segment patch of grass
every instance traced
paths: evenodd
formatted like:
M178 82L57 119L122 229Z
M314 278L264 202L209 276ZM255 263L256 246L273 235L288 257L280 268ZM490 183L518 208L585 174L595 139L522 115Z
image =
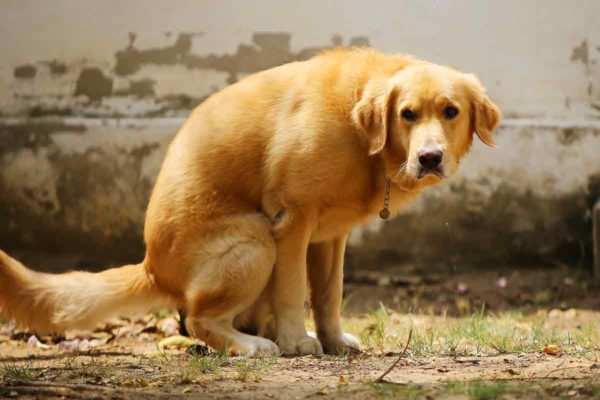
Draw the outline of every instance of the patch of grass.
M245 382L250 381L258 382L262 379L262 375L274 365L276 364L276 358L272 357L264 357L266 358L250 359L245 358L234 361L233 366L238 375L238 380Z
M432 388L419 385L405 385L386 382L380 383L370 382L372 383L367 383L361 386L362 390L373 390L377 395L385 397L390 397L406 399L420 399L432 392Z
M188 368L191 372L205 374L214 373L218 373L225 364L226 366L229 362L229 359L226 354L222 353L213 353L208 355L196 355L191 357L188 364Z
M465 395L474 400L491 400L501 398L505 395L510 395L520 397L527 395L527 398L543 398L543 389L537 382L523 383L516 384L511 382L486 381L482 380L462 381L452 380L445 383L440 389L441 393L454 396L459 395Z
M388 347L390 340L388 328L389 326L389 315L384 305L381 302L378 308L367 315L368 325L359 333L359 337L362 342L367 348L376 349L382 352Z
M524 316L518 313L505 313L494 315L481 310L467 317L456 318L434 317L423 315L402 315L386 309L382 304L379 308L361 317L351 317L344 320L344 325L350 332L358 335L367 351L382 353L398 350L411 327L413 328L413 338L409 351L412 356L446 355L451 356L481 356L516 353L540 353L549 343L559 346L564 353L595 359L600 351L600 325L596 320L577 325L558 327L554 325L556 320L544 315Z
M1 372L2 381L10 380L23 381L31 381L35 379L32 368L31 364L24 364L24 365L16 363L7 362L2 365Z
M467 393L471 399L480 400L488 400L495 399L500 396L507 392L507 384L504 383L488 382L476 380L469 383Z

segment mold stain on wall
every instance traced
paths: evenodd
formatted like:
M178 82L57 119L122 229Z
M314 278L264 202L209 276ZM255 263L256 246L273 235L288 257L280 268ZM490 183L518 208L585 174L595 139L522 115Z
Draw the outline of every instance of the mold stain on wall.
M35 249L39 252L77 254L84 259L93 260L97 263L84 263L89 267L100 267L109 262L138 259L143 255L142 232L144 213L154 178L142 175L143 164L147 158L155 158L167 148L158 142L149 142L125 148L114 145L95 145L81 151L66 151L56 144L55 135L84 135L89 132L85 126L40 121L0 125L0 241L4 249L17 248Z

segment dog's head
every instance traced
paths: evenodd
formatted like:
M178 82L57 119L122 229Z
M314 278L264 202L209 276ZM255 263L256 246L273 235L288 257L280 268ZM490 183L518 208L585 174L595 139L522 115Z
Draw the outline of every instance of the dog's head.
M353 120L368 143L369 155L380 154L385 161L388 175L406 183L425 185L435 183L455 172L463 155L469 150L475 133L484 144L494 146L493 132L499 123L500 110L487 96L483 87L474 75L466 74L450 68L423 62L406 67L391 78L374 78L362 89L352 113Z

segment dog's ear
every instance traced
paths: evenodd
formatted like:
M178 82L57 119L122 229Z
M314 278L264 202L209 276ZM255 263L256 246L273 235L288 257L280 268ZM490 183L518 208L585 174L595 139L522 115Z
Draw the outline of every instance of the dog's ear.
M379 153L384 147L386 143L388 134L393 124L393 117L394 100L396 96L396 91L390 88L389 82L384 79L373 79L365 86L360 98L355 105L352 111L352 119L354 123L366 137L369 144L369 155L373 155Z
M471 111L471 124L473 129L482 142L489 146L494 147L495 143L493 136L493 132L497 127L501 118L501 114L500 110L490 99L486 94L485 90L477 78L471 74L467 74L469 95L470 95Z

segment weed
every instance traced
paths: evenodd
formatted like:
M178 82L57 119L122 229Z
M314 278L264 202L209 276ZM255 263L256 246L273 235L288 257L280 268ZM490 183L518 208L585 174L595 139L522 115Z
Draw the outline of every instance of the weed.
M379 383L372 382L364 384L361 388L364 390L372 390L380 396L408 399L418 399L422 398L431 392L431 388L418 385L405 385L387 382Z
M2 381L8 380L25 381L30 381L35 379L34 375L32 371L32 364L21 365L16 363L11 363L7 362L3 364L1 371Z
M233 362L233 366L236 371L238 375L238 380L245 382L248 381L252 381L257 382L261 380L262 374L276 364L276 359L273 357L269 357L267 358L253 359L249 359L245 358L237 360Z
M369 323L365 329L363 329L359 336L365 346L368 348L376 349L383 352L389 340L388 332L389 320L389 315L384 305L380 303L377 309L368 314Z
M190 371L192 372L204 374L213 373L218 373L223 366L227 364L229 360L226 354L222 353L213 353L215 354L203 355L197 355L190 357L188 365Z
M469 383L467 391L471 399L480 400L487 400L494 399L505 393L507 390L507 385L503 383L487 382L476 380Z

